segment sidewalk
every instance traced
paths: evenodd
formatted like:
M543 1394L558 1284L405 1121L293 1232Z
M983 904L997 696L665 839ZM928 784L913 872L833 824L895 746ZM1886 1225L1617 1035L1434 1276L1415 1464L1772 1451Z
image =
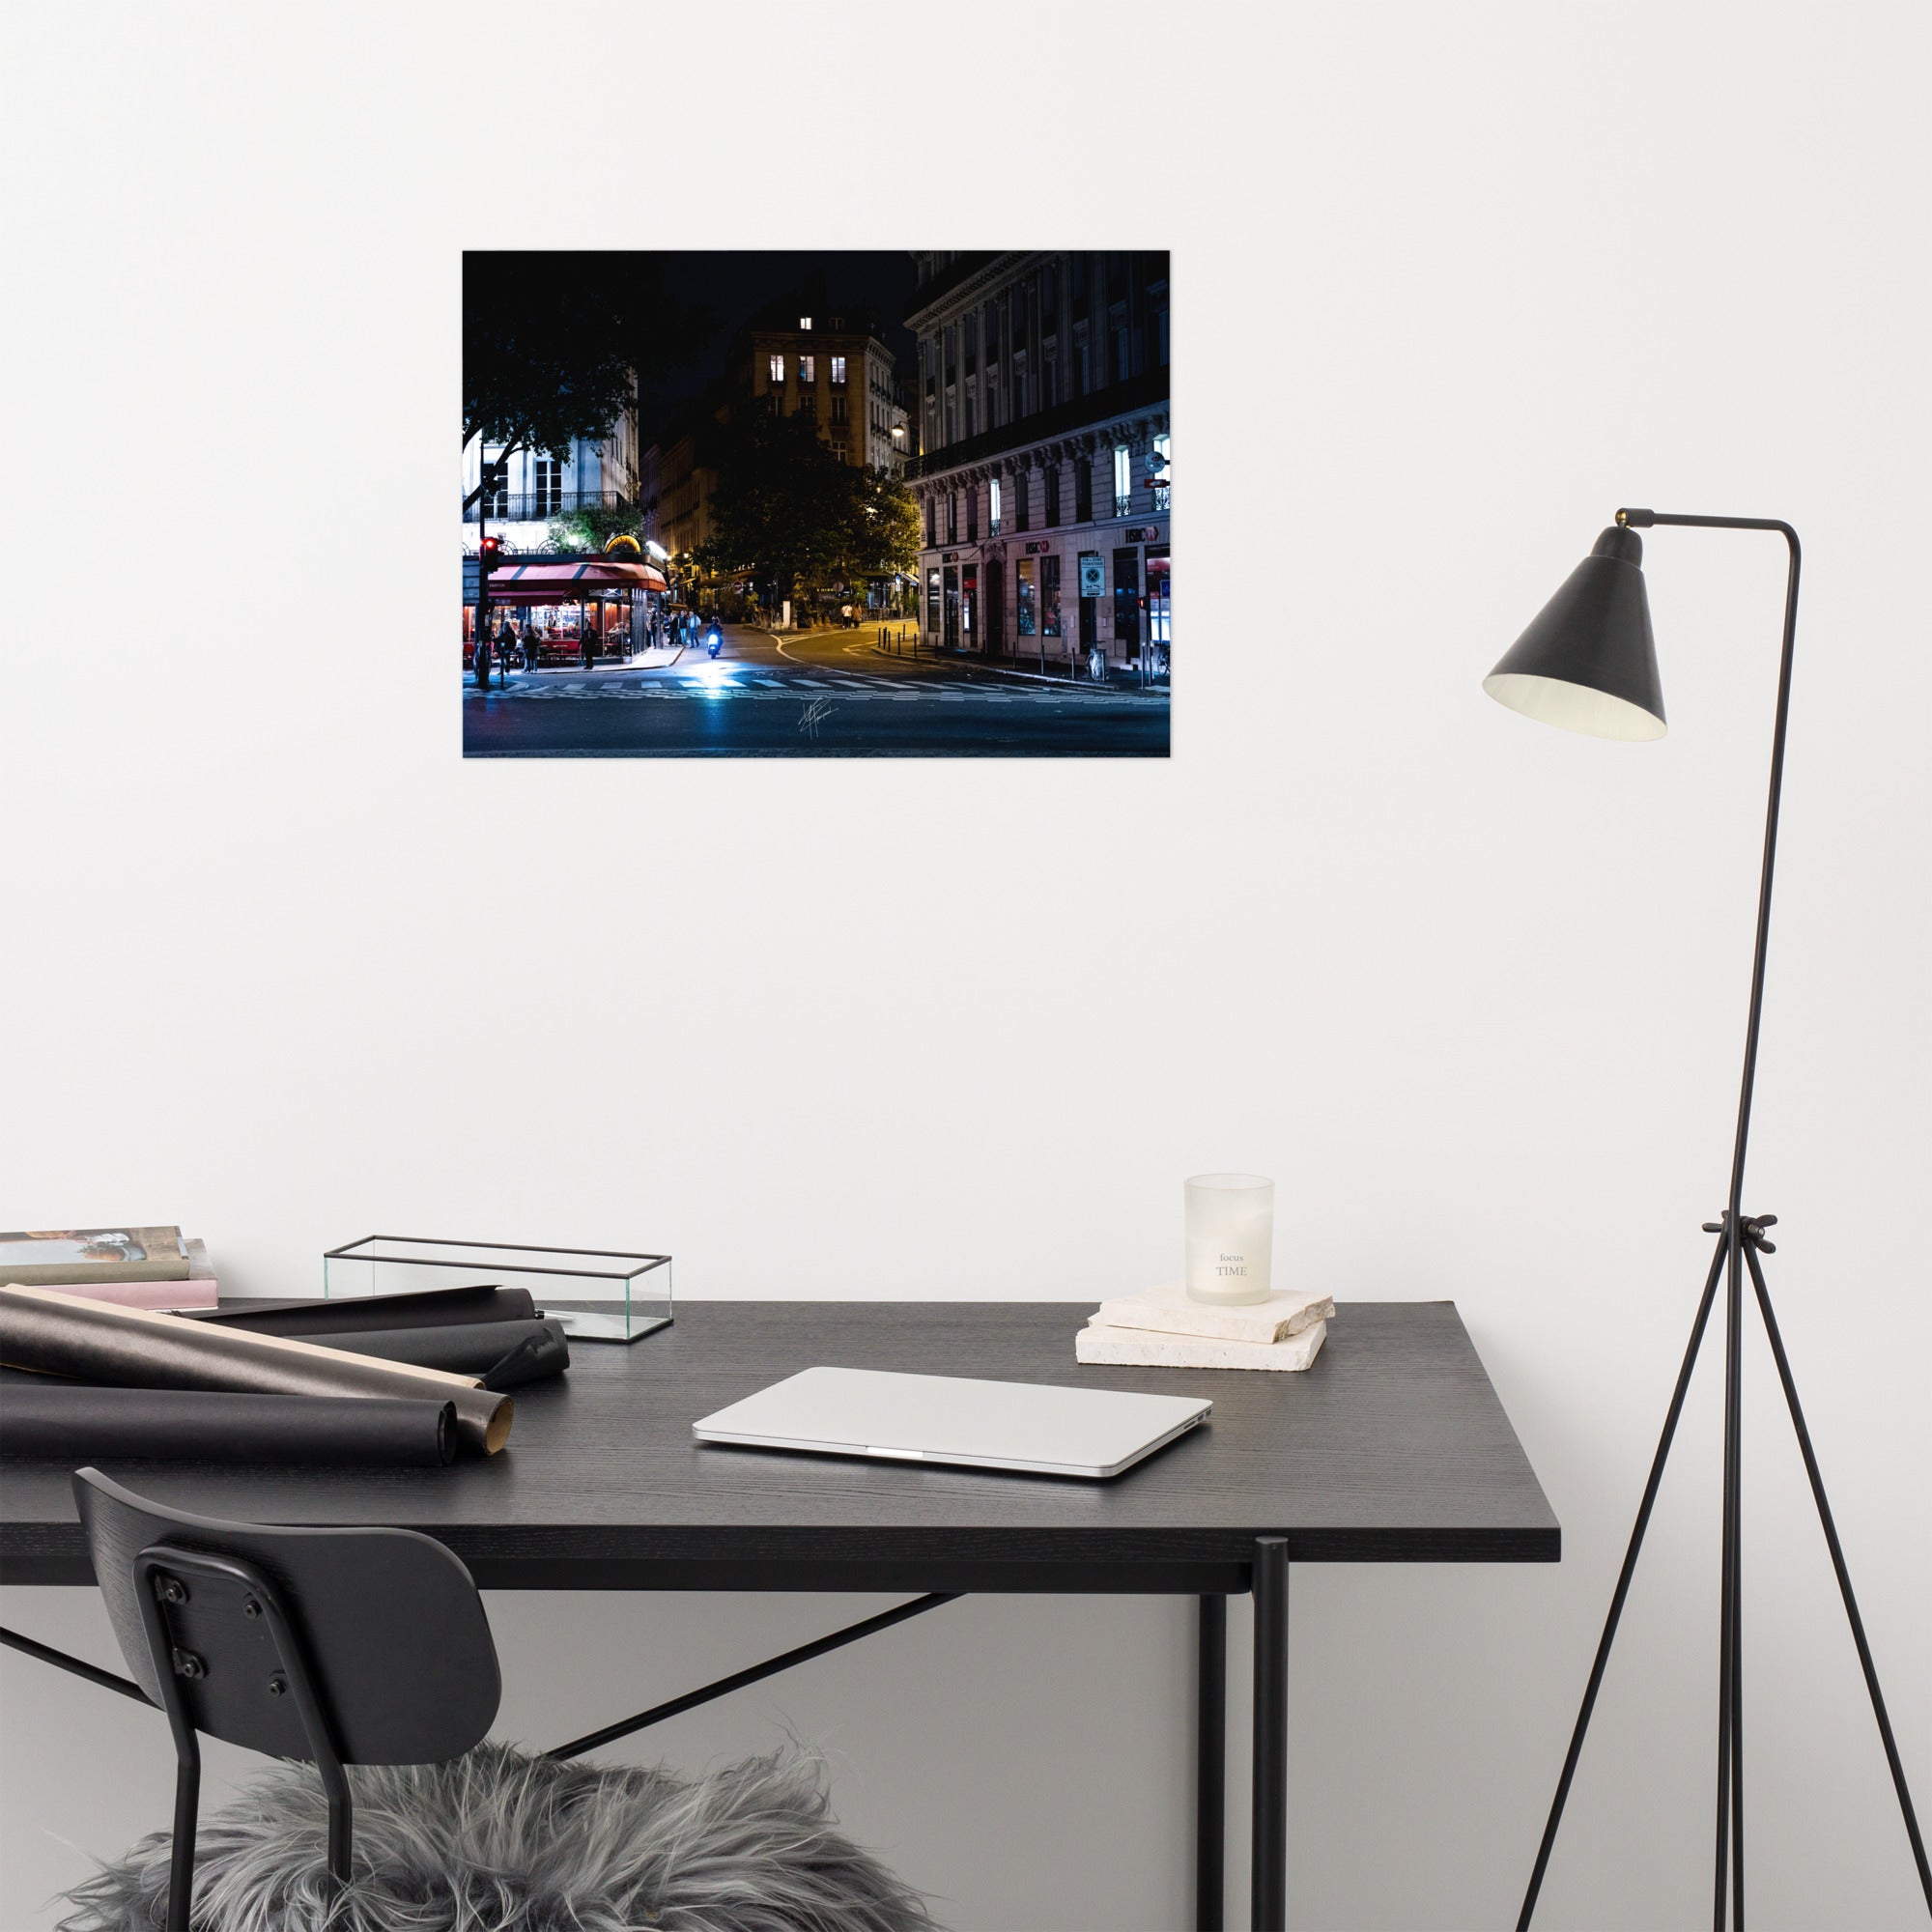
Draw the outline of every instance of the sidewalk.
M1025 668L1025 658L967 651L922 647L916 656L923 662L962 665L1037 684L1093 691L1097 683L1079 669L1070 677L1066 668L1046 672ZM1167 677L1144 685L1135 671L1110 667L1103 688L1138 695L1169 696L1172 685ZM874 642L874 654L898 658L898 652L882 649ZM903 661L911 662L915 654L908 649Z
M627 660L602 656L587 669L576 661L550 665L511 674L535 678L598 676L632 672L641 669L664 668L676 663L687 647L672 645L650 647Z

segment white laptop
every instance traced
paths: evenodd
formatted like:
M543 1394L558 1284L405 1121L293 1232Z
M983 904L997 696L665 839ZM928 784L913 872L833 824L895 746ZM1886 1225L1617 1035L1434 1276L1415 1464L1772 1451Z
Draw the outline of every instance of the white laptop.
M707 1442L1091 1478L1113 1477L1207 1419L1212 1403L1196 1398L848 1369L812 1367L694 1423L694 1435Z

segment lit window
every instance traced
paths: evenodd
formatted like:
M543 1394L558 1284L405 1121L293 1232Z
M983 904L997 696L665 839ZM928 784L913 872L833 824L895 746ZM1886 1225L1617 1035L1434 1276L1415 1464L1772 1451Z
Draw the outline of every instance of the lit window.
M803 331L810 331L813 326L810 316L804 316L799 319L799 328Z
M815 382L814 369L815 357L806 354L798 358L798 377L801 384L810 385Z
M830 379L834 386L844 386L847 381L846 370L846 357L842 355L833 355L830 359L831 374Z
M1126 516L1131 508L1131 466L1129 445L1124 444L1114 445L1113 468L1115 509L1115 516Z
M784 378L783 355L779 354L772 354L769 358L769 378L772 384L781 385Z
M990 481L989 517L991 534L998 535L1002 526L1001 496L1001 483L995 478Z

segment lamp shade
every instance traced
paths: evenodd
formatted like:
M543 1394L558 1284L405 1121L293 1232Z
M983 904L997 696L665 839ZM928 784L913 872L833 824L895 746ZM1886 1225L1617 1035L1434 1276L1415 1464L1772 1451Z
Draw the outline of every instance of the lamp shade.
M1484 689L1498 701L1530 718L1587 735L1630 741L1662 739L1666 723L1641 561L1642 539L1629 527L1613 526L1603 531L1588 557L1577 567L1484 681Z

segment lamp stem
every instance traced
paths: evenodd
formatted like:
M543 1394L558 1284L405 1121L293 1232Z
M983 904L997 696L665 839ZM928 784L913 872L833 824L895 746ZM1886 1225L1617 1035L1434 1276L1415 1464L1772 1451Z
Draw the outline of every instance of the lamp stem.
M1617 523L1640 528L1654 525L1776 531L1785 538L1789 557L1763 853L1744 1065L1727 1206L1734 1225L1742 1219L1741 1201L1758 1047L1794 651L1802 551L1795 528L1780 520L1682 515L1625 508L1617 511Z

